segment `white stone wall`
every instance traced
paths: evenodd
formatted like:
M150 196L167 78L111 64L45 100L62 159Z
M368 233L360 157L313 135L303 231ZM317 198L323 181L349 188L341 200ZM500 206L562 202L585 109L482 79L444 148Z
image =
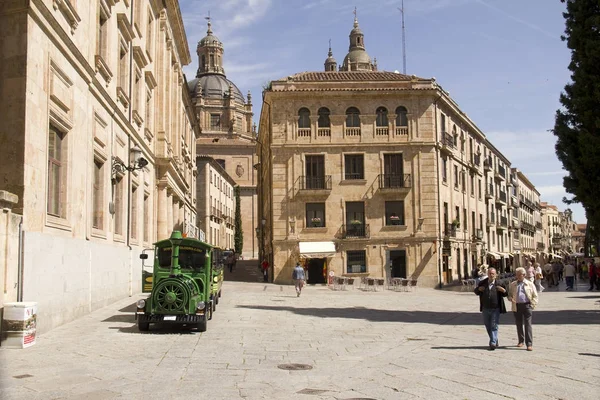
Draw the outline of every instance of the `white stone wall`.
M38 332L42 333L80 317L123 298L141 292L141 261L139 257L143 248L133 247L131 251L127 246L113 246L102 243L64 237L36 232L24 232L24 286L23 301L38 301Z

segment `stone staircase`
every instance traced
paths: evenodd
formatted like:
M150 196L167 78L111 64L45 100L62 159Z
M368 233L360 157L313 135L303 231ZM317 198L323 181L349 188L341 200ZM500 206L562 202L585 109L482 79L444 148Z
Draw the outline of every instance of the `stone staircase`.
M248 282L263 282L263 278L261 270L259 268L259 260L256 259L252 260L238 260L231 274L226 266L224 277L225 281Z

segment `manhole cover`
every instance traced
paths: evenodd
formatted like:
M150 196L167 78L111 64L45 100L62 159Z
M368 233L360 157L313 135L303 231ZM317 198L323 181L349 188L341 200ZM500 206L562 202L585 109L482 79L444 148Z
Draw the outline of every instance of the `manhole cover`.
M21 375L13 376L13 378L20 379L26 378L33 377L33 375L28 374L25 374Z
M313 368L311 365L305 364L299 364L294 363L290 364L282 364L278 365L279 370L280 369L287 370L309 370Z
M299 394L314 395L319 395L328 392L328 390L324 390L316 389L305 388L300 391L296 392Z

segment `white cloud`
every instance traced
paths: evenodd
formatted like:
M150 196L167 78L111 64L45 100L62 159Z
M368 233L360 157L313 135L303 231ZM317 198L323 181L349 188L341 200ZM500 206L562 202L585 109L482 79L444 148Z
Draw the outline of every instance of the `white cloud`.
M566 192L564 187L561 185L552 185L548 186L540 186L535 188L539 191L541 197L544 198L556 197L558 196L562 199L563 196L566 196Z

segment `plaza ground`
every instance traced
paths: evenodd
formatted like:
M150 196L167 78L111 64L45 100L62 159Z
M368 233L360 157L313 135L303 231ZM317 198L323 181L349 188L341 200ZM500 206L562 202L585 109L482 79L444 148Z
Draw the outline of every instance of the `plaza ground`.
M499 337L500 349L487 351L488 341L478 308L478 299L473 293L420 288L412 292L346 290L334 291L325 286L307 286L298 299L292 286L225 281L223 296L207 332L152 327L149 333L139 333L133 315L133 305L140 296L131 297L40 336L34 346L26 349L0 348L0 399L15 399L308 399L597 399L600 395L600 292L590 292L582 285L577 292L545 291L534 315L534 352L516 347L516 333L511 313L502 316ZM291 364L310 369L288 370Z

